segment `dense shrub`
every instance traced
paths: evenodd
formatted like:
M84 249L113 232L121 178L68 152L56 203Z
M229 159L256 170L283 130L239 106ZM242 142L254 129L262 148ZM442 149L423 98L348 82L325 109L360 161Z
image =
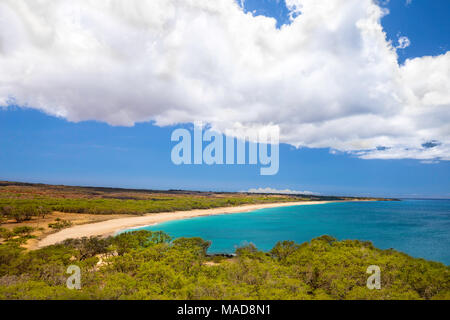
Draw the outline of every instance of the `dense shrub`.
M48 226L50 228L58 230L72 226L73 223L70 221L58 218L57 218L55 222L53 223L49 223Z
M327 235L299 245L289 241L278 242L269 253L260 251L252 244L236 249L236 257L231 259L213 259L205 254L211 242L198 238L181 238L171 241L169 236L161 232L136 231L104 239L97 237L67 240L63 244L51 246L35 251L25 251L14 245L8 244L0 245L0 299L450 299L450 268L443 264L414 258L394 250L379 250L369 242L353 241L339 241ZM65 287L66 267L76 263L82 270L82 290L70 290ZM381 269L381 290L370 290L366 287L367 275L366 270L369 265L378 265Z
M18 222L21 222L31 220L34 216L39 217L43 217L52 211L50 207L41 205L32 200L28 200L24 201L15 199L16 200L10 200L0 199L0 213L2 220L9 219L14 219Z
M205 209L258 203L292 201L297 200L281 197L248 196L248 197L239 196L219 197L202 197L180 196L178 197L141 200L106 199L102 198L86 199L74 198L70 199L62 198L53 198L43 197L32 199L10 198L12 197L0 198L0 216L15 219L19 222L31 219L32 216L43 217L52 211L72 213L107 214L139 214L200 209Z

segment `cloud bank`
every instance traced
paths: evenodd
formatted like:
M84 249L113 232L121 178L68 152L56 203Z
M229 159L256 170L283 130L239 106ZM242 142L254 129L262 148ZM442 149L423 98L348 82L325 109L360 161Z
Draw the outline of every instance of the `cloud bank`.
M208 122L217 130L250 128L279 125L281 132L280 141L299 147L328 148L353 153L362 158L392 159L413 158L424 160L450 160L450 52L439 56L414 58L399 66L397 60L396 45L388 42L379 20L387 13L372 0L285 0L291 12L292 23L277 29L275 19L245 14L235 0L58 0L1 0L0 7L0 106L19 105L37 109L73 121L96 120L115 125L130 126L137 122L152 121L161 126L198 121ZM429 141L438 141L431 147L426 147ZM407 45L404 38L400 47Z
M309 191L304 191L292 190L288 189L280 190L268 187L264 188L252 188L246 191L241 191L244 192L252 193L265 194L284 194L299 195L297 194L306 195L318 195L320 194Z

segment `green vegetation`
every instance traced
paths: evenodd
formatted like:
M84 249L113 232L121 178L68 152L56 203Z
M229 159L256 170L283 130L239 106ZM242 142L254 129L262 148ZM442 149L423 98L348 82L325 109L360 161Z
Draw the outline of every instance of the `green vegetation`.
M50 206L46 205L42 205L41 203L35 201L25 200L8 200L0 199L0 216L3 220L10 219L14 219L18 222L28 221L32 219L32 217L39 217L43 218L52 211Z
M54 211L68 213L101 214L140 214L199 209L204 209L262 203L309 200L307 198L277 195L251 195L236 193L213 193L170 191L165 192L155 191L97 188L56 186L23 184L0 182L0 223L10 220L18 222L28 221L34 218L42 218Z
M48 224L49 228L56 229L54 230L59 230L72 226L73 224L71 221L65 220L64 219L56 218L54 223L50 223Z
M173 240L164 232L136 231L105 239L97 237L67 240L60 244L32 251L20 247L45 228L32 228L24 223L16 227L0 228L0 299L450 299L450 284L449 267L442 264L413 258L393 250L378 250L370 242L340 241L324 236L300 245L289 241L280 242L269 252L261 252L251 245L237 249L234 257L206 255L211 242L198 238L180 238ZM202 209L262 203L313 200L343 200L345 198L310 196L262 195L231 193L211 193L176 191L129 190L123 189L55 186L4 182L0 182L0 224L42 219L52 212L100 214L140 214L182 210ZM82 271L82 290L71 290L66 287L68 265L78 265ZM381 269L382 290L369 290L366 286L368 265L378 265ZM70 226L72 222L64 218L49 219L43 224L57 230Z
M414 258L394 250L379 250L369 242L351 241L338 241L326 235L301 245L288 241L280 242L268 253L259 251L252 245L237 249L235 258L210 257L205 254L211 242L196 238L180 238L173 240L163 232L135 231L104 239L96 237L71 240L34 251L25 251L15 243L6 242L0 245L0 299L450 299L450 268L442 264ZM76 264L82 269L81 290L70 290L66 288L67 266ZM381 269L382 290L369 290L366 286L367 275L366 270L369 265L378 265ZM26 234L26 230L15 230L21 235Z
M320 201L325 200L393 200L391 199L379 199L299 195L277 195L257 194L200 192L175 190L167 191L88 187L73 187L0 181L0 223L11 219L17 222L27 221L36 217L43 218L52 211L68 213L103 214L139 214L198 209L204 209L252 204L312 200Z
M29 239L34 238L36 237L30 234L36 229L28 226L18 226L20 227L16 227L11 231L5 228L0 228L0 242L6 243L9 244L20 245L24 244Z
M3 216L13 218L19 222L29 220L34 216L41 216L41 211L49 212L54 211L73 213L106 214L139 214L200 209L206 209L219 207L236 206L246 204L251 204L269 202L286 201L285 198L253 197L243 197L235 198L231 197L217 198L207 198L177 197L175 198L163 198L148 200L131 200L109 199L67 199L51 198L29 199L0 199L0 212Z

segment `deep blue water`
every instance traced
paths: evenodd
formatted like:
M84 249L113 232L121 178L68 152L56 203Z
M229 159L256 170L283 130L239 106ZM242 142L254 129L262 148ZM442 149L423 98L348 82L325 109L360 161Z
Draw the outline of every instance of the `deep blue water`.
M347 239L371 240L374 245L382 249L393 248L415 257L419 257L450 264L450 200L404 200L399 202L358 202L334 203L263 209L252 212L202 217L168 222L149 227L142 228L149 230L162 230L174 237L191 237L198 236L213 241L208 253L234 252L235 248L251 242L262 250L270 250L279 240L292 240L301 243L325 234L333 236L340 240Z

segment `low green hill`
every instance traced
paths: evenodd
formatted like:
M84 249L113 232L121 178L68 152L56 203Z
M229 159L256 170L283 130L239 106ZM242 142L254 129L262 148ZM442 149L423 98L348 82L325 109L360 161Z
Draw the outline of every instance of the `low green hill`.
M0 245L0 299L450 299L450 268L444 264L414 258L394 250L379 250L369 242L351 241L338 241L326 235L300 245L288 241L280 242L268 253L259 251L251 245L237 249L234 258L206 255L210 242L197 238L181 238L173 240L163 232L136 231L105 239L97 238L86 238L79 240L68 240L61 244L34 251L23 250L14 242L7 241ZM81 290L71 290L66 287L68 265L78 265L81 269ZM369 265L378 265L381 270L381 289L370 290L365 286L369 276L366 272Z

